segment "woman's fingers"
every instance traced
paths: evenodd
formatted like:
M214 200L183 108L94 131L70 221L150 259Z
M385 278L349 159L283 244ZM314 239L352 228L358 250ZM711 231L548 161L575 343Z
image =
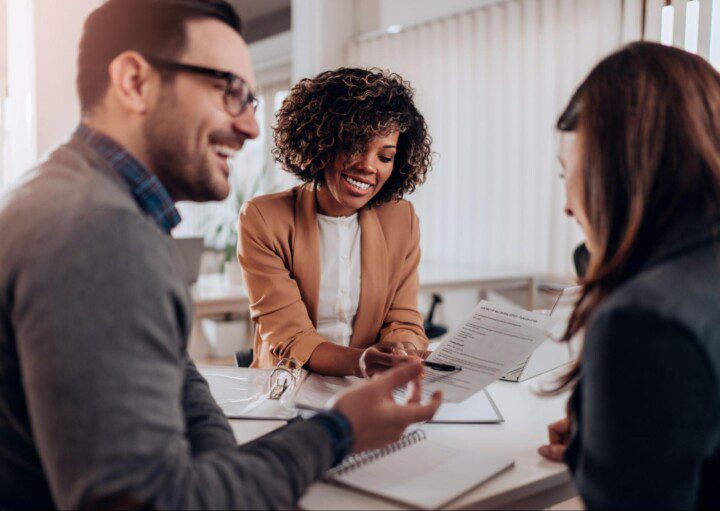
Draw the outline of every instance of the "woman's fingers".
M394 346L392 352L395 354L400 355L404 355L404 356L408 355L408 354L405 348L402 344L399 344Z
M366 349L361 358L361 371L365 377L369 377L376 373L381 372L396 366L409 362L417 362L421 361L418 357L407 354L403 355L392 349L388 349L389 344L378 344Z
M548 432L549 440L551 444L563 444L568 442L570 431L570 421L566 418L560 420L550 424L548 427Z
M570 435L571 425L569 418L564 418L548 425L549 444L539 447L538 452L541 456L554 461L563 461L565 452Z
M538 449L538 453L542 456L553 461L557 461L559 462L564 461L564 454L566 450L566 445L562 444L558 444L551 443L551 444L542 446Z
M392 353L388 353L376 350L368 349L368 363L386 366L392 366L402 364L414 358L406 355L400 355Z

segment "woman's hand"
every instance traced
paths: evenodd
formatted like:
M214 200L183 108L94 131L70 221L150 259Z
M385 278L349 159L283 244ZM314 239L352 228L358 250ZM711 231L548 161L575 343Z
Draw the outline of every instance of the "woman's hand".
M361 375L365 378L368 378L379 372L381 372L408 361L420 359L416 353L415 347L410 343L395 343L381 342L370 347L364 350L359 360L359 367ZM412 352L409 348L412 347Z
M565 418L550 424L548 427L549 444L541 446L537 452L544 457L553 461L564 461L564 455L570 439L571 425L569 418Z
M394 343L383 343L387 346L391 348L393 353L401 355L404 355L420 360L424 359L426 352L422 351L419 351L415 345L409 342L398 342Z

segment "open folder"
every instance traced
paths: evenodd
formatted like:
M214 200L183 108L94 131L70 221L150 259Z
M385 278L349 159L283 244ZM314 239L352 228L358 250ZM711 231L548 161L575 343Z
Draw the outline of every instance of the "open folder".
M461 403L443 403L430 423L473 423L477 424L486 423L499 423L503 421L503 417L488 392L484 389ZM326 408L328 404L338 393L363 381L362 379L353 377L330 377L311 374L304 381L295 395L293 401L295 406L302 409L317 410ZM405 399L404 389L398 389L395 394L396 401L401 402Z
M280 420L289 420L297 416L297 410L289 403L288 399L269 400L269 390L268 381L272 370L243 368L223 366L200 366L199 370L208 383L212 395L227 417L233 419Z
M232 419L281 420L289 420L298 415L297 408L315 410L324 409L332 398L338 393L364 380L356 378L327 377L313 374L304 378L298 390L292 389L289 394L278 400L269 400L267 381L271 370L207 366L198 368L208 382L211 393L225 414ZM504 421L495 403L487 392L481 392L462 403L443 403L431 422L440 423L498 423ZM398 392L398 400L403 400L402 392Z
M511 460L493 458L464 450L462 445L447 445L432 438L432 430L418 429L407 433L397 442L383 449L362 452L348 457L339 465L325 475L326 480L368 493L423 509L435 509L443 506L513 465Z

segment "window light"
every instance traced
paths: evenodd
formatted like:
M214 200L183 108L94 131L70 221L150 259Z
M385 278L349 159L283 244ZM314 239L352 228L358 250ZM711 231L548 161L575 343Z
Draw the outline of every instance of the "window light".
M699 21L699 14L700 6L698 0L692 0L687 3L686 10L686 21L684 46L686 50L693 53L697 53L698 49Z
M673 40L674 24L674 7L671 5L667 5L662 8L661 29L661 43L665 45L672 45Z
M720 69L720 0L713 0L713 4L711 16L711 25L709 61L718 69Z

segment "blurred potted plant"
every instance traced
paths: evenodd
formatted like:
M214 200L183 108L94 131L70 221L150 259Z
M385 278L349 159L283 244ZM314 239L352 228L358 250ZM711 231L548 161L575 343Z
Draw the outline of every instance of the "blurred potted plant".
M205 226L205 243L206 247L213 249L222 255L224 273L228 276L229 281L234 284L242 284L242 272L236 256L236 249L238 238L237 223L240 210L245 202L260 194L264 176L264 171L246 179L236 178L231 181L231 193L226 201L229 207L224 208L206 219ZM236 172L230 175L238 176L242 174Z
M241 285L243 280L241 269L236 257L236 248L238 237L237 225L239 213L244 203L260 193L264 179L265 173L261 171L255 172L236 172L231 173L231 191L229 197L224 201L225 207L214 209L206 215L202 223L205 234L205 246L215 251L223 262L223 270L231 284ZM233 353L239 349L251 347L251 338L248 334L248 323L246 317L235 315L226 315L215 318L202 318L201 327L213 356L221 357Z

